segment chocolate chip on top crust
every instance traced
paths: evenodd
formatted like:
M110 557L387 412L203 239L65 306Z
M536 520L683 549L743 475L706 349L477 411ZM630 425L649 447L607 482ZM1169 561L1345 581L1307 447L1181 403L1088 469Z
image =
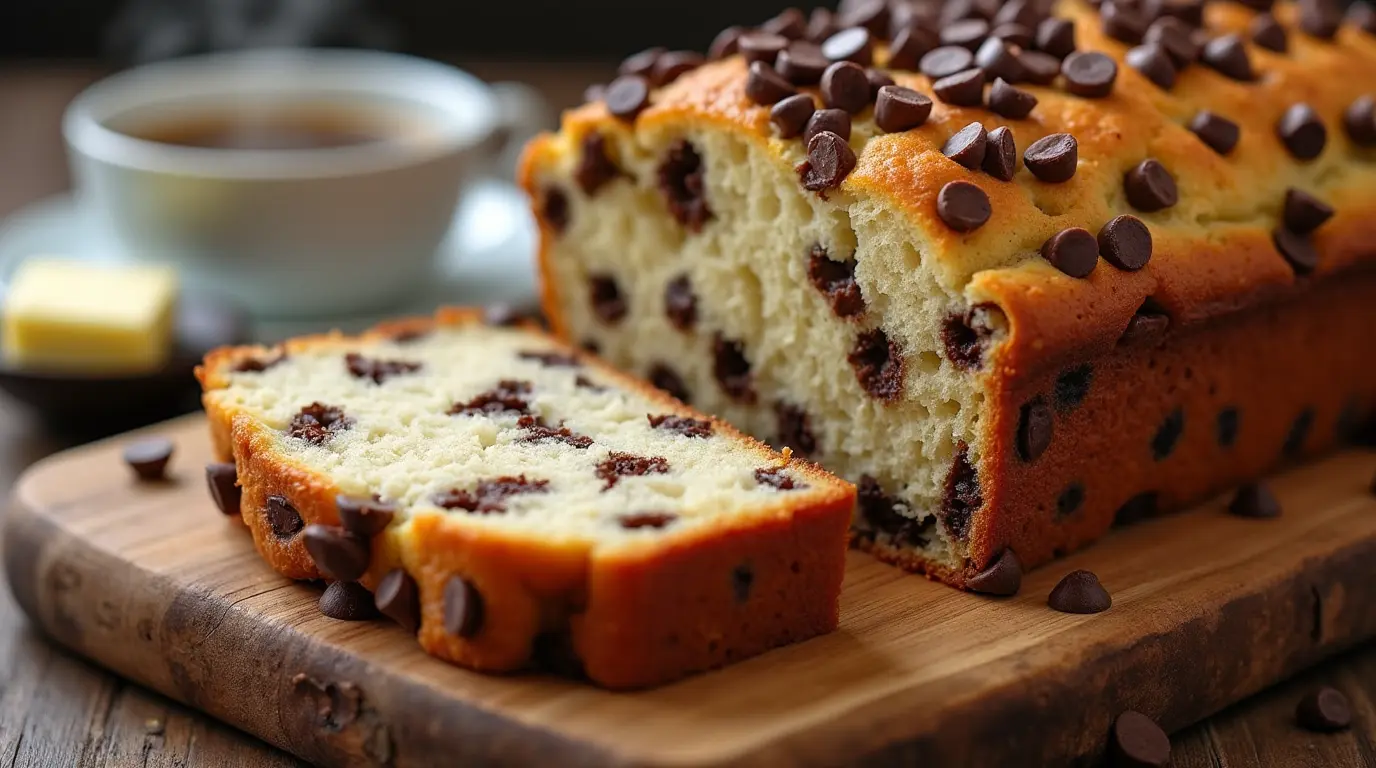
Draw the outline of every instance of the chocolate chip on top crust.
M1051 85L1059 75L1060 71L1061 61L1055 57L1038 51L1023 50L1018 59L1022 65L1025 82L1042 85Z
M852 350L847 357L863 390L872 397L885 402L895 402L903 393L905 367L901 349L897 343L889 339L883 330L876 328L860 334Z
M983 42L976 51L975 61L977 66L982 69L988 80L1001 79L1011 82L1019 82L1023 80L1024 70L1017 51L1012 45L997 37L990 37Z
M207 464L206 469L207 483L212 500L221 513L227 515L236 515L240 513L240 506L242 491L237 484L237 473L235 465L229 462Z
M456 403L447 411L451 415L494 415L508 413L529 414L530 403L528 396L532 390L532 384L527 381L503 379L494 388L478 394L465 403Z
M284 539L294 536L304 527L304 522L296 508L282 495L269 495L264 512L270 528L278 539Z
M1376 98L1370 95L1364 95L1356 99L1345 109L1343 119L1344 128L1350 140L1355 144L1362 146L1376 145Z
M1094 235L1082 228L1067 228L1049 238L1042 246L1041 255L1053 266L1068 276L1076 278L1084 278L1089 276L1097 264L1099 256L1098 243Z
M630 530L649 529L663 529L677 521L678 516L668 512L641 512L621 515L617 519L617 523L624 529Z
M823 132L832 132L844 140L849 141L852 130L852 119L850 114L841 109L820 109L812 113L802 134L804 146L808 145L815 136Z
M1318 265L1319 257L1317 251L1307 235L1296 233L1281 225L1272 231L1273 243L1280 254L1297 274L1304 275L1311 273Z
M874 42L870 32L862 27L851 27L839 31L827 38L821 45L820 52L829 62L851 62L863 67L872 64Z
M1245 44L1239 34L1229 34L1212 39L1203 46L1200 59L1208 66L1231 79L1245 82L1254 80L1255 76Z
M1130 319L1123 333L1119 339L1118 344L1123 345L1154 342L1163 337L1170 323L1169 315L1160 305L1151 298L1147 298Z
M551 427L543 423L535 417L527 415L519 418L517 426L524 432L516 441L523 443L532 443L555 442L565 444L577 449L587 449L594 443L591 437L573 432L566 427Z
M1323 40L1330 40L1334 38L1342 22L1341 14L1336 5L1326 0L1301 0L1297 3L1299 10L1299 27L1310 36Z
M1185 415L1183 409L1177 408L1166 415L1158 427L1151 441L1151 447L1153 458L1159 462L1170 457L1179 441L1185 427Z
M548 492L549 480L531 479L522 474L517 476L505 476L478 482L473 489L452 489L435 495L431 501L438 507L449 510L461 510L478 514L498 514L506 512L506 500L515 495Z
M854 317L863 313L865 308L862 292L854 276L856 265L855 260L838 261L831 259L822 245L814 245L809 255L808 275L812 284L826 299L835 314L839 317Z
M843 26L855 26L864 27L876 35L882 35L888 28L891 12L890 4L884 0L854 0L842 4L838 13L837 23Z
M353 426L354 420L347 416L341 408L324 404L319 402L315 402L301 408L288 425L287 434L291 437L304 440L315 445L322 445L336 434Z
M800 40L806 32L806 19L798 8L787 8L760 25L760 31L779 35L792 40Z
M939 46L939 38L935 32L919 26L907 26L897 32L889 43L889 58L886 64L890 69L905 70L917 70L923 57L929 52Z
M484 622L484 602L478 590L472 583L460 576L454 575L446 583L443 594L443 623L446 632L457 637L466 638L476 635L481 629Z
M713 343L713 374L724 392L735 401L746 403L755 403L756 395L749 361L745 358L741 342L725 338L720 334L716 334Z
M836 21L835 16L830 9L823 7L813 9L808 19L804 39L820 44L840 29Z
M1307 234L1318 228L1334 215L1334 209L1319 199L1299 189L1291 188L1286 191L1283 209L1283 221L1286 228L1297 234Z
M984 71L976 67L940 79L933 83L932 88L937 97L945 103L956 106L977 107L983 105L985 77Z
M688 332L695 326L697 319L697 298L695 294L689 276L681 273L666 284L664 296L665 313L671 324L677 329L684 332Z
M808 143L807 158L798 168L803 187L808 190L823 193L827 190L838 188L847 175L854 169L857 163L856 155L845 139L829 131L823 131L813 136Z
M657 170L657 177L660 191L672 216L691 232L700 232L705 223L713 217L707 198L707 192L702 159L693 144L685 139L679 139L671 145Z
M395 568L387 573L379 580L374 595L375 604L378 611L395 622L408 631L414 633L420 628L420 606L418 586L414 578L401 568Z
M1326 143L1326 128L1313 108L1304 103L1297 103L1288 108L1276 124L1276 132L1282 142L1293 157L1303 161L1311 160L1318 157L1322 152Z
M1070 133L1055 133L1039 139L1028 146L1023 155L1024 166L1039 180L1050 183L1061 183L1067 181L1074 176L1078 162L1078 143Z
M987 141L987 131L979 122L973 122L963 128L948 139L944 144L941 151L946 156L967 169L976 170L980 168L984 159Z
M1138 219L1130 215L1120 215L1111 220L1102 227L1098 234L1099 254L1112 265L1126 271L1136 271L1141 269L1149 262L1152 252L1152 239L1149 229Z
M937 214L946 225L957 232L966 233L974 231L987 222L993 212L987 194L975 184L965 181L952 181L944 185L937 196Z
M1114 765L1164 768L1170 761L1171 748L1169 737L1154 721L1139 712L1128 710L1119 715L1114 721L1110 736L1110 751L1113 755Z
M989 109L996 114L1011 119L1023 119L1027 117L1038 102L1037 98L1029 92L1015 87L1002 78L996 78L990 90L988 104Z
M991 31L991 37L999 39L1022 50L1028 49L1033 45L1034 33L1032 29L1024 25L1016 23L1005 23L994 27ZM1021 52L1018 56L1021 62Z
M647 379L657 388L673 396L684 403L690 402L691 394L681 376L669 366L663 363L654 363L647 372Z
M771 108L770 120L778 132L780 138L794 138L801 135L816 111L812 96L805 94L796 94L780 101Z
M750 64L745 85L745 94L755 105L770 106L798 92L792 84L765 62L755 61Z
M1145 212L1155 212L1175 205L1178 200L1178 192L1174 179L1159 161L1148 157L1131 169L1124 175L1124 188L1128 201L1135 209Z
M707 61L703 55L694 51L670 51L659 57L651 74L652 83L657 87L668 85L683 75L703 65Z
M1286 53L1288 46L1287 31L1270 13L1257 15L1250 24L1250 32L1253 43L1260 47L1279 53Z
M371 550L369 540L347 531L343 527L318 524L304 526L302 533L304 545L320 573L327 578L342 581L352 581L361 577L366 571L370 562Z
M781 35L763 32L750 32L739 36L737 41L739 52L746 61L751 64L758 62L772 65L780 52L787 48L790 41Z
M644 109L649 106L651 86L647 78L637 75L628 75L616 78L607 87L603 95L603 99L609 112L615 117L625 122L633 122Z
M779 54L774 66L779 75L794 85L805 86L817 84L830 62L817 45L806 42L796 41Z
M982 19L974 18L966 18L946 24L939 32L940 40L943 45L958 46L972 51L976 50L987 37L990 29L988 22Z
M1062 412L1067 412L1079 406L1087 396L1093 380L1093 369L1090 364L1085 363L1073 367L1065 371L1057 378L1054 388L1054 398L1057 409Z
M768 486L780 490L792 490L806 488L806 484L796 480L791 476L783 472L781 468L771 467L754 470L754 477L757 483L763 486Z
M649 457L636 455L624 452L612 451L606 459L597 465L596 476L604 482L603 492L610 489L623 477L645 476L651 474L667 474L670 466L665 458L655 456Z
M1193 117L1188 126L1193 133L1200 138L1203 143L1219 154L1225 156L1231 153L1240 138L1240 127L1234 122L1207 110L1202 110Z
M603 135L597 132L588 132L582 141L579 163L574 172L574 179L585 194L592 196L604 185L620 176L621 172L607 154L607 142Z
M658 430L675 433L692 438L707 438L713 433L713 427L712 422L673 414L647 414L647 418L651 427Z
M823 102L828 108L841 109L853 114L860 112L869 104L871 95L870 85L864 69L860 65L846 61L832 63L822 75L820 87Z
M877 95L874 116L876 126L881 130L888 133L907 131L920 126L926 122L931 113L933 104L930 98L910 88L896 85L890 85L880 88Z
M818 446L816 438L811 429L810 418L802 408L793 404L781 401L775 404L775 413L777 422L778 448L789 448L799 455L808 456L815 454Z
M953 46L942 46L925 53L920 60L919 67L922 74L935 81L969 69L974 65L974 57L972 52L964 48Z
M1372 6L1370 2L1359 2L1349 4L1345 17L1346 23L1361 30L1369 35L1376 35L1376 7Z
M593 312L601 321L607 324L616 324L625 317L628 312L628 307L615 278L609 275L595 275L590 278L589 285L589 302Z
M1132 45L1141 42L1147 25L1145 20L1132 8L1126 4L1112 3L1104 3L1100 7L1101 28L1107 36L1119 41Z
M1075 95L1086 98L1101 98L1110 94L1117 75L1117 65L1112 58L1098 52L1081 52L1077 51L1067 56L1062 63L1061 72L1065 79L1066 90Z
M373 359L365 357L359 353L347 353L344 359L347 371L355 378L368 379L379 385L389 378L418 371L422 368L422 364L418 362Z
M1017 434L1017 449L1019 457L1025 462L1034 462L1042 456L1051 443L1054 431L1054 415L1044 398L1038 396L1021 406Z
M1074 23L1068 19L1056 17L1051 17L1043 20L1039 23L1035 31L1034 44L1037 49L1057 58L1062 59L1074 52L1076 48L1075 32Z
M741 26L732 26L724 29L716 35L709 47L708 57L712 60L719 60L735 54L739 51L739 40L747 31Z
M620 64L617 71L618 75L636 75L648 77L654 69L658 60L663 54L667 53L667 49L663 47L653 47L628 56Z
M870 86L870 100L872 101L876 99L880 90L886 86L896 86L896 81L884 71L872 67L865 70L866 78Z
M1005 126L1001 126L988 133L985 155L981 168L990 176L1001 181L1011 181L1015 174L1017 166L1017 154L1015 142L1011 130Z
M1131 48L1125 55L1125 63L1163 90L1170 90L1176 82L1176 69L1170 58L1162 47L1153 43Z
M1202 46L1195 38L1196 30L1189 24L1175 17L1163 16L1152 22L1143 37L1144 44L1159 46L1168 57L1175 68L1183 69L1197 60Z

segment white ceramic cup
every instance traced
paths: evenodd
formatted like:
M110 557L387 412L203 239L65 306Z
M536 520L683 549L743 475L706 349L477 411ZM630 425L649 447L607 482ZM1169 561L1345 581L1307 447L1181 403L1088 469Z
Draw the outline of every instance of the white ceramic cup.
M355 50L254 50L173 60L125 71L91 86L70 104L62 123L83 215L127 258L175 265L188 289L232 300L257 317L302 317L339 314L384 307L408 294L434 273L436 250L447 234L465 183L489 167L517 118L508 101L470 75L446 65L402 55ZM343 111L355 108L381 123L386 141L320 148L259 150L194 147L143 140L119 131L138 124L231 109L238 114L313 103Z

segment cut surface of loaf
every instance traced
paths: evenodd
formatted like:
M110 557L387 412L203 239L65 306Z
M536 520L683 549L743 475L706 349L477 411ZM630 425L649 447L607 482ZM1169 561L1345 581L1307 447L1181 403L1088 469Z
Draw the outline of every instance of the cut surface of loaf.
M235 464L242 493L239 510L265 560L289 578L358 581L376 593L379 609L417 632L427 652L481 670L579 666L595 683L622 688L656 684L834 629L854 488L807 463L784 456L530 328L489 327L463 311L445 311L437 319L395 323L358 337L322 336L290 341L279 348L238 347L213 352L198 371L218 453Z
M1017 589L1011 574L1085 545L1120 521L1181 507L1291 460L1325 449L1370 419L1376 401L1376 362L1358 350L1376 319L1376 36L1370 7L1362 4L1347 22L1324 2L1262 4L1270 13L1227 2L1014 3L851 3L801 24L785 13L756 29L723 33L706 63L676 52L633 56L597 100L565 114L561 129L531 143L521 172L541 225L545 309L559 335L772 443L789 448L860 484L854 541L884 559L970 589L999 593Z

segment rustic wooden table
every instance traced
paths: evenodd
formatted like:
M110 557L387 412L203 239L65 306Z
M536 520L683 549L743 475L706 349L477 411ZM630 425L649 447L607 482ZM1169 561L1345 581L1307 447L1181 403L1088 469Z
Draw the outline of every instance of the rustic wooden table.
M6 589L0 590L0 768L78 766L294 766L301 762L245 734L120 679L47 642L30 628ZM1173 767L1182 768L1376 767L1376 646L1367 645L1225 711L1173 737ZM60 112L71 97L99 74L88 66L0 65L0 217L68 186L59 126ZM8 489L26 466L48 454L73 445L73 438L49 433L20 406L0 396L0 487ZM586 83L605 76L609 67L593 65L522 65L476 62L468 68L488 80L521 80L535 84L558 107L575 102ZM1311 734L1294 726L1294 704L1305 692L1322 684L1342 689L1353 705L1355 724L1349 732L1327 735Z

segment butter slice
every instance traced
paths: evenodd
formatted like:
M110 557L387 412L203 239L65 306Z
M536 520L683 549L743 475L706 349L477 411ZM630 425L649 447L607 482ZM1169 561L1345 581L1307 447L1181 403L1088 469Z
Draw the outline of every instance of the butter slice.
M17 271L3 300L3 356L7 364L29 370L101 374L149 372L167 363L173 344L173 318L177 289L176 274L169 268L140 265L113 265L58 259L27 259Z

